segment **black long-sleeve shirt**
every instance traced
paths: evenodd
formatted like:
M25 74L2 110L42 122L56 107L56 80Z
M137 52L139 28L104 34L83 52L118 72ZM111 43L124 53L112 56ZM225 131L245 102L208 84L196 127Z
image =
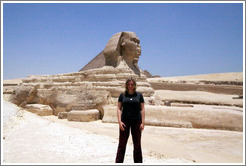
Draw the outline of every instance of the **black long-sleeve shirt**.
M141 103L144 103L144 99L141 93L139 92L137 92L132 95L131 95L126 92L125 93L121 93L117 101L122 103L123 111L122 109L121 119L124 120L130 119L141 120Z

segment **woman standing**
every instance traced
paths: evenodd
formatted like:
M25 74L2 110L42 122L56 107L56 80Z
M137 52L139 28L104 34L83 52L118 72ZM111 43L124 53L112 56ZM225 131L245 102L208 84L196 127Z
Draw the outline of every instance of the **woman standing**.
M145 116L144 99L141 93L137 92L136 89L136 81L132 78L131 78L126 81L125 85L125 89L126 89L124 93L121 93L118 99L118 103L117 114L120 132L119 135L119 142L116 159L116 163L123 163L126 149L126 147L129 135L131 128L131 132L134 148L133 155L134 159L134 163L142 163L141 137L141 132L143 131L144 127Z

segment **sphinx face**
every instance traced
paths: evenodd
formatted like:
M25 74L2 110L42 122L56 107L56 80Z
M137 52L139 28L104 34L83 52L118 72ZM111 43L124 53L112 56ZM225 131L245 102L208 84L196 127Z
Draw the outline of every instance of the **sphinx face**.
M141 54L141 50L140 41L139 39L134 32L124 32L123 37L122 35L122 40L121 44L122 48L122 54L124 59L128 62L136 65L138 61L139 57Z

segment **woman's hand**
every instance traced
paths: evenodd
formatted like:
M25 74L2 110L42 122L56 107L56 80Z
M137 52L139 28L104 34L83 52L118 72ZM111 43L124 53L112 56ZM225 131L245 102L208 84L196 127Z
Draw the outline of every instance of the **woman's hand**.
M140 126L140 131L142 132L144 129L144 124L142 122Z
M119 124L120 130L124 131L126 126L125 125L123 122L119 122Z

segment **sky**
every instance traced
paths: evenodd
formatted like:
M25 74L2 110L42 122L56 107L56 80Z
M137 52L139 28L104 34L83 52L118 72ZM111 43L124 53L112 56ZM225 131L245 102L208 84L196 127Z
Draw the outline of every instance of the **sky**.
M148 70L152 75L157 75L164 77L234 72L243 72L244 68L243 41L243 3L175 3L168 3L164 1L156 3L83 3L80 2L76 3L3 3L2 27L3 35L3 41L2 45L3 51L2 57L3 71L3 79L23 78L30 75L47 75L69 73L77 72L104 49L109 39L116 33L124 31L134 31L139 38L142 52L138 63L140 68L144 70Z

